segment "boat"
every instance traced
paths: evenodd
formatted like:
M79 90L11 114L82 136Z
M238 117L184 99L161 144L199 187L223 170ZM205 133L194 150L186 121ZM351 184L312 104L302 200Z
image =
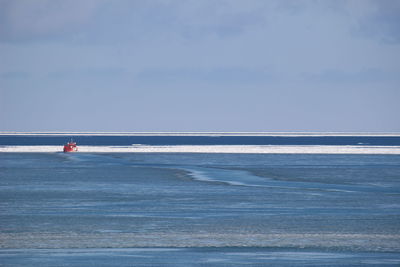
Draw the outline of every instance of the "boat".
M71 141L64 145L63 153L64 152L77 152L78 150L78 146L77 148L76 142L73 142L72 138Z

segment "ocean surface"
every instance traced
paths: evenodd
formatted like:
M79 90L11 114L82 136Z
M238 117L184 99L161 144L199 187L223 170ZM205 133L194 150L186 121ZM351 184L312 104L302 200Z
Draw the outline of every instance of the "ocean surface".
M126 146L139 144L142 145L336 145L347 146L351 145L364 146L400 146L400 135L378 136L374 135L366 136L355 136L343 135L339 136L329 135L258 135L233 135L228 133L218 135L217 133L210 135L120 135L68 135L64 134L42 135L27 134L21 135L0 135L0 145L60 145L72 138L81 145L98 146Z
M70 136L44 135L0 135L0 148L11 148L0 153L0 266L266 266L400 266L400 154L375 153L372 148L361 154L338 154L333 150L313 154L291 153L246 153L246 146L346 146L386 147L390 150L400 145L400 137L395 136L209 136L71 136L80 146L106 146L240 146L241 153L190 153L183 152L171 153L102 153L90 152L62 153L62 144L69 140ZM60 151L39 153L29 149L33 147L54 146Z

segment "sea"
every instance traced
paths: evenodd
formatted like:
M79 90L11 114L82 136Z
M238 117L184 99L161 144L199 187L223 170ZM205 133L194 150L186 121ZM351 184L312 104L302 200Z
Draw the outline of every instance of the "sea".
M269 133L17 133L0 133L0 266L400 266L400 134ZM79 152L62 153L63 145L72 138L78 144Z

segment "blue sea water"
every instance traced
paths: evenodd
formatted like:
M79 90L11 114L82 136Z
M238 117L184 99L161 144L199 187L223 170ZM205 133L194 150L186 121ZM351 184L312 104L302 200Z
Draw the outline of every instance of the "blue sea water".
M61 136L55 135L0 135L0 145L60 145L72 138L81 145L112 146L125 146L134 144L155 145L354 145L361 146L365 145L388 146L400 146L400 136L306 136L249 136L243 135L233 136L225 135L217 136L219 135L206 136L202 135L198 136L172 136L174 135L156 136L137 135L131 136L93 135L92 136L82 135Z
M240 265L259 266L269 265L290 266L298 265L327 266L400 266L400 155L275 154L123 153L0 153L0 266L236 266ZM118 145L132 143L155 144L153 137L126 141L123 136L121 141L105 141L99 145ZM53 145L56 137L40 137L30 136L24 144ZM387 139L374 141L357 139L353 143L375 143L397 146L398 139L387 143ZM21 137L0 137L1 145L13 145ZM179 140L180 136L172 144L210 144L208 140L203 142ZM160 138L157 142L170 146L172 141ZM254 144L251 137L239 144ZM61 137L57 144L65 142L66 137ZM93 141L99 137L87 137ZM86 139L79 139L79 145Z

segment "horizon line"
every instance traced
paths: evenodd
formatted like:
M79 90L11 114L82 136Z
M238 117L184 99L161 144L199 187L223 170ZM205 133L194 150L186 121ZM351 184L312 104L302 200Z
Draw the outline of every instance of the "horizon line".
M364 131L357 132L351 131L308 131L259 131L261 132L253 131L223 132L214 131L184 131L180 132L168 131L0 131L0 135L50 135L65 136L72 135L83 136L87 135L124 136L158 136L162 135L171 136L400 136L400 132L384 132L372 131L374 132Z

